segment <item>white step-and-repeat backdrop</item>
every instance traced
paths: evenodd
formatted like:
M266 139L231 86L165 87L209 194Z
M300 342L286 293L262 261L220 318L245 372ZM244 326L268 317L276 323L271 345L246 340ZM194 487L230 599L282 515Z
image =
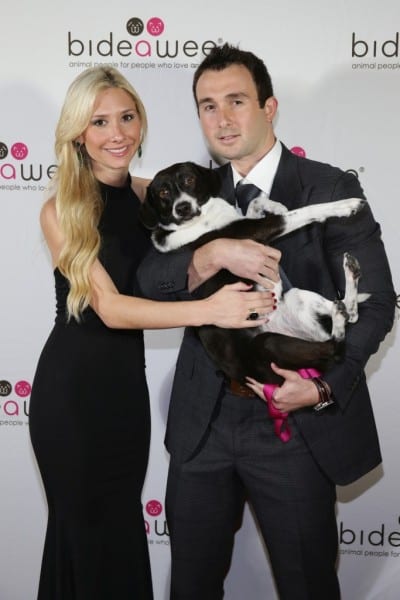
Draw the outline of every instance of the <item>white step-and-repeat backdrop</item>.
M199 128L191 93L192 72L212 45L228 41L259 54L269 67L279 102L277 134L294 151L357 172L382 229L397 291L399 287L399 206L400 6L398 0L373 3L363 0L329 2L317 0L271 2L222 0L211 4L153 0L137 4L124 0L109 4L92 0L57 3L47 0L17 0L0 7L1 46L0 59L0 471L0 600L30 600L35 598L46 519L45 500L29 441L28 424L30 387L38 355L52 325L54 314L54 289L49 259L39 228L38 217L45 188L54 171L54 128L68 84L83 68L108 62L122 70L138 89L148 110L150 129L142 159L131 167L138 174L151 177L158 169L176 161L190 159L208 165L209 159ZM339 489L338 518L340 534L340 576L345 600L398 600L400 586L399 417L397 313L395 327L367 368L383 450L384 465L346 489ZM169 392L181 331L146 332L148 372L153 422L151 454L143 501L152 564L156 600L166 600L169 574L169 539L165 522L164 493L168 456L162 447ZM232 567L226 583L226 600L276 598L265 554L250 512L246 510L243 527L237 536ZM110 397L109 409L112 413L114 399Z

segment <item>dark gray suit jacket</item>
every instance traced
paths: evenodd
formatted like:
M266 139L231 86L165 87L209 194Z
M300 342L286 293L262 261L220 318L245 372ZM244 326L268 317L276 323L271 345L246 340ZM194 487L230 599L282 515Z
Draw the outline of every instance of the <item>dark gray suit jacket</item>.
M381 459L377 432L364 372L365 365L369 357L378 350L379 345L393 325L395 295L390 272L379 228L368 207L347 221L335 219L325 224L313 224L277 241L274 245L282 251L281 263L292 285L315 291L331 299L342 296L344 291L343 252L349 252L358 258L362 271L359 291L371 293L371 298L360 306L359 322L348 327L345 361L323 375L330 385L336 401L335 405L318 414L308 407L292 413L296 423L319 466L334 483L342 485L352 482L379 464ZM224 377L215 367L203 349L194 329L187 327L178 357L171 398L166 437L166 445L174 460L185 461L193 456L205 437L219 397L223 393ZM302 206L350 197L364 197L357 177L334 167L296 156L284 147L271 192L271 199L284 203L289 210ZM191 297L187 291L187 269L192 255L183 250L165 255L152 250L142 264L138 273L139 282L143 295L159 300L186 299ZM223 180L223 196L230 201L235 202L230 164L220 169Z

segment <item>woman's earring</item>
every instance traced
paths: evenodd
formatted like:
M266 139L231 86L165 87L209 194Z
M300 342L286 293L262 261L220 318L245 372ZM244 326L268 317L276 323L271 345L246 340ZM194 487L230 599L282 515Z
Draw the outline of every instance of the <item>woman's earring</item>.
M141 158L142 156L142 144L140 144L138 148L138 157Z

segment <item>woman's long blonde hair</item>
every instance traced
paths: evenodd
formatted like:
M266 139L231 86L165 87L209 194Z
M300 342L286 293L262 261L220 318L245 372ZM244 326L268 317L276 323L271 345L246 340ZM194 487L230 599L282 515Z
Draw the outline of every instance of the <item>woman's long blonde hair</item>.
M147 131L147 119L144 106L136 91L118 70L105 66L86 69L73 81L68 90L56 129L55 151L58 164L58 168L53 180L55 192L57 217L62 232L65 238L65 243L60 253L57 266L62 274L68 279L70 286L67 302L68 319L72 316L79 320L82 312L90 302L90 288L89 271L98 255L100 247L100 238L98 227L102 211L102 203L99 187L92 170L91 162L84 149L80 149L76 141L88 127L93 113L95 102L99 93L109 88L118 88L126 91L132 98L135 103L141 125L141 143Z

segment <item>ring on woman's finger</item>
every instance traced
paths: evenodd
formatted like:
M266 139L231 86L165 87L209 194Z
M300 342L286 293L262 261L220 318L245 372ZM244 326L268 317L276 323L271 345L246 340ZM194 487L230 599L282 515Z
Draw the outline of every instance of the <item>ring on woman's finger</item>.
M248 320L257 320L259 317L259 313L253 308L251 309L249 309L249 313Z

